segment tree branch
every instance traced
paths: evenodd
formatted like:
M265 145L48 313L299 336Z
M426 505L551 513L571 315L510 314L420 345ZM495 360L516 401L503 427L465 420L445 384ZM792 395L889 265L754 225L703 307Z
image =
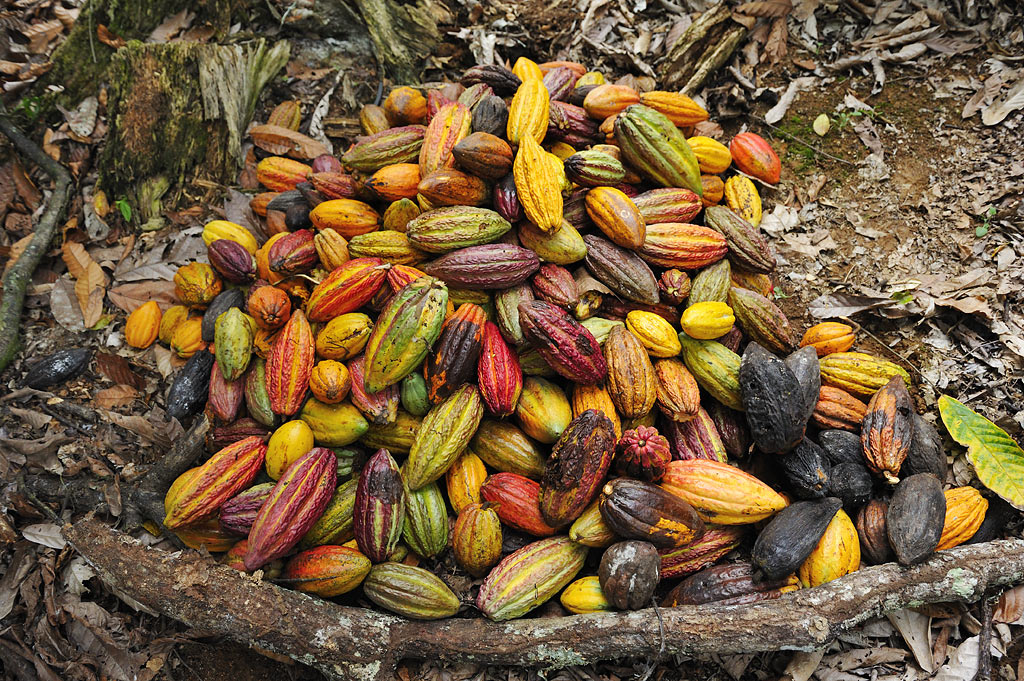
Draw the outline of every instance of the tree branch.
M19 333L26 289L36 268L52 242L71 197L72 179L67 169L51 158L36 144L29 139L9 118L6 110L0 102L0 132L9 138L18 152L41 167L55 181L55 188L35 229L34 235L29 244L3 278L0 306L0 372L6 369L20 350Z
M732 653L819 648L843 631L870 618L914 604L977 600L990 588L1024 581L1024 540L1007 540L960 547L937 553L921 565L906 569L896 564L869 567L829 584L785 595L777 600L738 606L708 606L661 609L659 618L653 610L495 623L478 618L423 622L409 621L374 610L341 606L252 579L190 551L173 554L153 549L92 519L65 528L65 536L108 583L151 607L190 626L290 656L336 679L389 679L396 661L404 657L439 659L443 661L554 667L586 664L605 659L656 655L663 649L668 654Z

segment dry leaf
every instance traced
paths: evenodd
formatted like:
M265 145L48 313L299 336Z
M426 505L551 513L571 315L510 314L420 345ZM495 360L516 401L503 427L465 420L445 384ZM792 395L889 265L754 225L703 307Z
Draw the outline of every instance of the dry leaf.
M21 163L17 160L9 166L18 194L25 203L30 212L34 212L38 207L42 199L42 194L29 177Z
M103 352L97 352L95 356L98 372L114 383L128 385L140 390L145 387L145 380L141 376L134 372L128 360L123 357Z
M81 332L86 329L80 306L75 302L74 283L69 275L65 274L56 281L51 289L49 309L56 321L64 328L73 332Z
M97 38L103 43L114 49L119 49L125 45L126 41L109 30L105 24L97 24Z
M22 529L22 534L24 538L32 542L56 549L63 549L66 543L61 534L61 530L59 526L53 523L41 523L39 524L29 525Z
M76 278L75 291L83 317L83 321L86 328L91 328L98 322L102 314L104 293L107 283L107 278L101 267L95 262L82 245L74 242L65 242L62 251L64 261L67 265L70 273Z
M785 17L781 17L773 20L769 34L765 45L764 56L771 64L775 64L784 59L787 53L787 47L788 31Z
M146 41L152 43L162 43L170 41L176 35L189 28L196 15L186 8L176 14L168 16L165 20L152 31Z
M92 133L96 126L98 111L98 99L94 96L90 96L85 99L72 111L60 109L64 115L71 132L79 137L87 140Z
M34 233L27 235L16 242L10 247L10 251L8 259L4 267L3 276L5 276L10 267L13 266L32 240Z
M104 389L97 392L94 397L94 402L98 408L107 409L126 406L132 403L141 394L136 389L128 385L120 384Z
M997 125L1005 119L1011 112L1024 107L1024 77L1021 77L1004 95L982 110L982 121L984 125L989 126Z
M265 124L255 126L250 129L249 134L256 146L272 154L279 155L286 155L301 159L312 159L331 152L323 144L306 135L280 126Z
M769 18L779 18L787 16L792 10L793 6L791 0L758 0L758 1L743 3L735 8L736 12L750 16Z
M1002 593L993 612L993 621L1003 623L1014 623L1024 617L1024 585L1019 585Z
M173 372L175 368L173 362L173 355L171 351L158 344L152 346L155 362L158 370L164 379L168 378Z
M112 304L126 312L130 312L150 300L156 300L163 311L177 303L175 295L173 282L167 281L144 281L125 284L110 289L107 294Z
M909 609L903 609L887 615L888 619L898 629L914 656L919 666L930 674L935 670L930 641L930 618Z
M54 19L49 21L41 22L32 25L22 30L23 35L29 39L28 51L32 53L37 54L45 52L48 42L62 33L64 26L62 22L58 19Z

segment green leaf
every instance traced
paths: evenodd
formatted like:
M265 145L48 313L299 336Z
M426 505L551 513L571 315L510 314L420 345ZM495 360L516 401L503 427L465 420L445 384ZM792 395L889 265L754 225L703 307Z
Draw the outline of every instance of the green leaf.
M115 202L116 207L118 208L123 218L126 222L130 222L132 215L132 209L127 199L121 198Z
M980 481L989 489L1017 508L1024 509L1024 450L1001 428L953 398L944 395L939 398L939 409L944 424L955 441L968 448L967 457L974 467Z
M976 237L983 237L988 233L989 229L989 225L987 223L977 226L975 231Z

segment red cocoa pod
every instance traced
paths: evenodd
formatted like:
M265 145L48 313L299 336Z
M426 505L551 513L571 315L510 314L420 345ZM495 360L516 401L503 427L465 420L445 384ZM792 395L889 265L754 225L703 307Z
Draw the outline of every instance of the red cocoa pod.
M481 341L477 375L479 389L489 412L499 418L511 415L515 411L523 386L523 376L518 356L506 342L496 324L488 321L484 324Z
M541 514L540 505L540 484L521 475L513 473L501 472L489 476L481 487L481 496L483 500L494 504L500 519L505 525L534 536L545 537L556 534L557 529L548 525Z
M778 184L781 174L781 161L768 142L756 133L744 132L736 135L729 144L729 149L733 161L740 170L745 173L770 184Z
M299 553L288 562L282 574L282 578L288 581L290 587L297 590L318 595L324 598L329 598L344 594L359 586L372 567L368 558L355 549L343 546L326 545L313 548Z
M660 549L661 561L661 575L663 579L672 579L698 572L712 565L739 546L746 531L746 526L739 525L727 526L710 525L699 539L679 548Z
M319 256L315 247L313 231L308 229L301 229L289 233L272 244L268 253L268 261L270 270L285 276L289 276L305 273L310 271L319 264Z
M255 278L257 271L256 263L252 254L243 246L239 243L228 239L219 239L208 245L208 256L210 263L225 281L236 284L242 284L250 282Z
M301 310L295 310L276 338L266 363L267 390L273 411L281 415L292 415L298 412L306 395L310 376L314 363L315 346L313 333L309 324Z
M555 444L546 465L540 492L540 508L545 521L553 527L563 527L572 523L595 497L601 488L614 455L616 438L613 424L606 415L596 409L588 409L571 421Z
M670 421L666 423L666 431L668 439L672 446L673 460L707 459L723 462L727 462L727 453L714 421L704 408L699 408L697 416L689 421L683 422Z
M432 404L437 404L448 398L463 384L471 381L476 376L486 315L481 307L472 303L464 303L444 321L440 335L424 364L424 377L427 384L428 398Z
M337 199L356 199L359 194L359 185L351 175L338 171L326 171L324 172L314 172L309 179L314 188L328 200Z
M547 132L547 139L568 144L573 147L579 149L587 147L597 142L601 135L599 131L600 122L590 118L583 108L563 101L554 100L549 103L549 116Z
M896 484L899 480L898 475L903 462L907 458L914 432L913 407L905 382L901 376L895 376L872 397L868 405L866 414L863 420L861 434L862 446L868 467L873 472L881 475L891 484Z
M197 523L214 515L224 503L249 485L262 468L267 449L262 437L252 436L238 441L218 451L199 467L184 474L189 476L176 491L166 510L164 525L171 530Z
M212 427L205 438L205 446L208 452L216 452L245 438L254 436L264 440L270 435L267 427L251 418L240 418L226 425Z
M270 495L276 483L268 482L253 486L239 493L223 504L220 510L219 520L222 528L229 532L243 536L248 535L260 509Z
M566 268L556 264L547 263L542 265L533 278L531 284L533 292L536 297L557 306L567 308L574 306L579 301L579 294L576 282L571 272Z
M667 464L673 459L668 440L652 427L642 425L624 432L616 445L617 453L615 459L616 469L624 475L649 481L657 481L664 475Z
M590 385L603 381L607 374L607 365L602 349L592 334L565 311L543 301L522 302L518 308L521 327L527 340L536 348L547 363L560 375L576 383Z
M336 487L337 462L334 453L329 449L317 446L295 461L279 479L257 515L249 534L249 546L243 562L247 571L254 570L269 562L287 555L321 515L332 497Z
M359 549L374 563L386 561L400 539L405 517L405 497L400 468L386 449L379 449L369 460L361 471L357 488L354 512L354 531Z
M331 272L311 293L306 303L306 313L311 321L324 322L346 313L355 311L369 302L385 282L389 267L380 258L357 258L348 261Z
M495 183L493 194L494 210L505 219L514 224L523 218L523 211L515 185L513 174L511 172Z
M234 381L225 380L218 363L214 362L211 372L207 405L215 418L223 422L229 422L234 421L245 397L245 380L241 378Z

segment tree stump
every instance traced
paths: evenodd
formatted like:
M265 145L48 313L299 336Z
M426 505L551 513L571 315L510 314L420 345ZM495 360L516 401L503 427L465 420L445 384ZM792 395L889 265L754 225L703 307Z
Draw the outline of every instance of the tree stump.
M708 76L722 66L737 48L747 33L747 28L733 21L731 9L722 2L702 14L689 26L671 47L658 68L665 90L680 90L685 94L692 96L698 91Z

